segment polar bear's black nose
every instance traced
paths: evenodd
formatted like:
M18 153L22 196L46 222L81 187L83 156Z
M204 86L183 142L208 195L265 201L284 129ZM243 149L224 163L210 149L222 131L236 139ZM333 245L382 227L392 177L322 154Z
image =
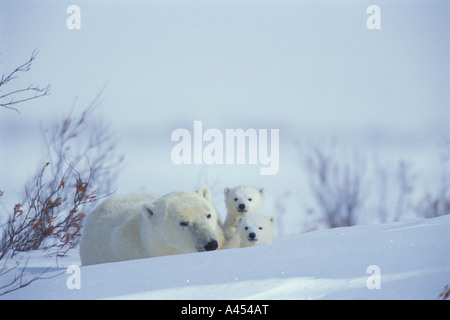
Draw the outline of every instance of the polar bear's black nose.
M212 251L217 249L218 247L218 242L215 240L213 240L211 241L204 246L204 249L207 251Z
M239 208L240 210L244 210L245 208L245 204L239 204Z
M248 234L250 235L248 235L250 239L254 239L256 236L256 234L252 232L250 233Z

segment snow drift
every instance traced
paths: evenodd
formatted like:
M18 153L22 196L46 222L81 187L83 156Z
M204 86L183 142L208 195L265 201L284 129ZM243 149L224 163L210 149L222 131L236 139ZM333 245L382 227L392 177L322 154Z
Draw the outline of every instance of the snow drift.
M271 246L245 248L152 258L67 269L71 265L80 266L77 250L73 250L68 257L59 260L59 267L52 267L46 275L50 278L35 281L28 286L2 296L1 299L438 299L445 286L450 283L450 216L407 221L402 222L331 229L275 239ZM54 258L43 257L36 251L30 258L26 274L36 274L55 263ZM73 270L78 268L80 289L69 289ZM7 283L12 274L0 278L0 285Z

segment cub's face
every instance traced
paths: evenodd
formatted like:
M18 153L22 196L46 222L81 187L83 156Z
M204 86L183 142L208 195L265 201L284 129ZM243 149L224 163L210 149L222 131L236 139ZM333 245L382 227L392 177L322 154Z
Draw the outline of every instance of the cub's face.
M272 240L273 232L275 221L273 217L271 218L262 215L256 214L258 215L251 215L243 218L239 217L237 218L238 228L238 232L240 236L240 246L243 247L263 245L271 244Z
M226 199L226 204L228 209L234 209L238 213L242 215L250 214L255 213L259 211L262 205L264 198L264 189L258 189L251 187L246 186L242 186L231 189L226 187L224 191Z

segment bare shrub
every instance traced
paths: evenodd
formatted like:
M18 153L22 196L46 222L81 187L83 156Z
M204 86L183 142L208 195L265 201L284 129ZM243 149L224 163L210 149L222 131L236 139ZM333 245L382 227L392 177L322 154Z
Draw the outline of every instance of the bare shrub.
M439 174L440 178L437 184L437 189L433 192L429 192L425 194L416 209L420 214L427 218L430 218L450 214L450 138L443 138L442 151L440 159L440 164L441 166Z
M46 271L31 277L25 276L28 262L23 263L25 256L15 257L18 252L27 252L31 250L42 249L48 254L54 254L58 257L66 254L69 249L77 245L79 240L82 221L93 202L108 195L112 192L118 168L123 159L114 154L115 143L109 130L99 119L92 119L92 115L99 105L100 93L80 115L73 115L75 104L69 115L48 129L41 129L47 147L46 160L42 161L35 175L25 184L23 200L15 204L11 211L2 206L5 211L2 215L7 217L7 221L0 226L0 278L14 275L10 281L0 287L0 295L19 289L38 279L43 278ZM2 75L0 81L0 107L14 110L20 113L17 108L19 104L45 96L50 93L50 86L42 88L30 84L27 88L5 90L21 73L29 71L33 62L37 58L38 51L34 50L29 60L16 68L11 73ZM0 201L5 192L0 190ZM17 274L17 268L23 269Z
M411 209L412 204L408 202L416 184L417 175L413 173L412 174L411 165L403 161L399 161L398 166L397 176L398 188L398 194L395 209L395 215L393 221L400 221L402 216L407 209Z
M0 270L0 277L19 266L8 261L14 259L15 253L39 249L57 257L63 256L79 242L82 221L94 202L112 193L115 179L123 158L115 155L115 142L106 126L92 118L92 114L99 104L99 95L93 101L80 115L75 116L71 113L48 130L42 130L47 147L47 159L34 176L25 184L24 199L16 204L12 210L6 223L1 226L0 243L0 262L4 265ZM11 288L19 288L29 283L21 274L5 292L10 292Z
M365 172L366 168L365 163L354 153L352 162L339 161L337 156L330 152L327 153L323 150L317 147L312 147L311 151L304 161L305 166L309 181L309 185L317 207L330 228L356 225L357 219L357 212L363 201L363 185L365 178Z
M36 48L32 53L28 61L21 65L15 68L11 73L2 75L0 81L0 106L9 109L14 110L19 113L20 113L16 106L21 103L39 98L50 94L51 85L41 88L32 84L25 88L8 90L6 93L2 93L7 85L17 78L21 72L26 72L30 70L33 62L36 58L39 52Z
M396 163L383 163L375 157L361 157L355 152L347 152L345 148L340 148L336 152L336 143L331 148L324 145L316 145L309 148L306 152L302 152L302 158L309 189L314 205L306 205L304 217L309 221L306 230L316 230L320 224L330 228L355 225L365 219L367 223L399 221L405 219L416 217L423 217L428 218L450 214L450 139L444 139L441 157L441 167L438 179L432 191L426 192L421 175L413 166L411 161L400 160Z
M41 249L47 250L54 249L52 253L63 255L77 244L83 219L91 203L110 194L116 171L123 158L114 156L114 142L106 127L98 123L89 121L89 117L98 105L98 96L85 111L79 117L70 115L54 125L51 131L42 131L47 143L47 162L40 168L36 174L25 186L25 193L23 201L15 205L13 212L6 224L0 244L0 251L7 249L22 251Z
M28 259L23 264L21 258L19 261L15 261L13 265L6 260L4 264L0 269L0 277L4 278L11 274L12 275L11 279L6 281L2 281L2 284L0 286L0 296L4 295L10 292L23 288L27 286L33 282L40 279L49 279L58 275L48 276L47 273L50 268L46 268L40 272L31 276L27 275ZM16 268L22 269L18 272L16 272Z

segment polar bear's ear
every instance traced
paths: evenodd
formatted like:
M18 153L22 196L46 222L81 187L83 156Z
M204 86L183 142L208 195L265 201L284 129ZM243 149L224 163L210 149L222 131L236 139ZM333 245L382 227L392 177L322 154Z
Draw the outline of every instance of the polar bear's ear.
M230 193L230 188L228 187L227 186L224 190L225 197L227 194L228 196L229 191Z
M149 203L144 203L141 208L141 213L142 217L149 220L153 218L154 214L153 207L153 205Z
M258 190L262 198L263 196L264 198L264 188L261 188Z
M207 185L202 185L198 190L197 192L203 197L207 200L210 201L211 201L211 192Z

